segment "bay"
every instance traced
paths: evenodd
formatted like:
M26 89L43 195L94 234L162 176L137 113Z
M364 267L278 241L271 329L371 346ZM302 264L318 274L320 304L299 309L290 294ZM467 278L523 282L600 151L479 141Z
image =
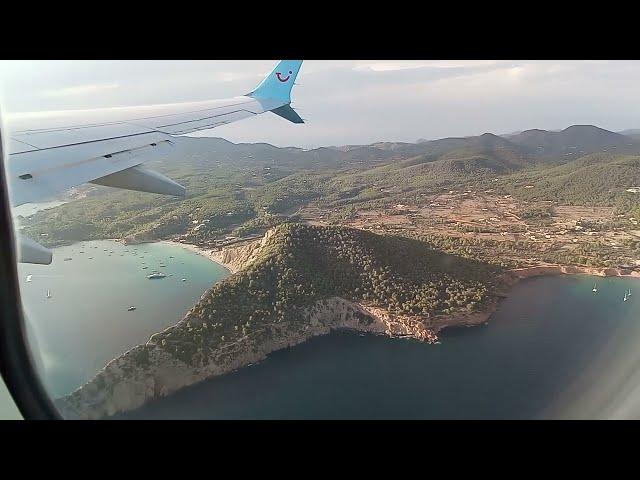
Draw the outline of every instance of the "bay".
M31 346L44 383L50 394L56 398L68 393L92 378L107 362L140 343L144 343L150 335L179 321L207 289L230 273L225 268L200 255L175 246L159 243L124 245L118 242L106 240L82 242L54 249L52 265L18 264L20 290ZM146 276L157 270L167 275L164 279L150 280ZM127 311L130 306L136 306L135 311Z
M485 326L442 331L441 344L429 345L417 341L337 332L270 355L261 363L184 389L119 417L133 419L518 419L545 418L640 418L640 395L634 391L640 383L640 348L640 292L623 303L624 291L640 287L636 279L566 276L534 278L524 281L514 289ZM595 281L599 292L591 292Z

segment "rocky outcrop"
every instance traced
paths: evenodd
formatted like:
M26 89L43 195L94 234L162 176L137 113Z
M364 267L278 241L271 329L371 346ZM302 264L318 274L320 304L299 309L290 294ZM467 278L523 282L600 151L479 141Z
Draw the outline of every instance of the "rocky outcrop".
M257 333L247 335L233 342L223 343L206 358L201 358L194 367L179 360L155 343L153 335L147 343L145 349L140 345L108 363L91 381L57 402L59 409L66 418L98 419L137 408L150 401L161 398L189 385L233 371L246 365L264 360L269 353L299 344L313 337L327 334L334 330L345 329L394 337L410 338L429 343L437 342L437 332L449 325L474 325L485 322L490 313L477 314L464 314L427 319L417 316L406 316L394 315L380 308L362 305L336 297L322 300L299 311L302 321L292 324L271 325L273 334L268 341L256 337Z
M507 294L509 289L522 279L543 275L584 274L607 276L640 276L635 272L618 269L577 267L557 265L541 265L507 272L492 286L492 301L480 312L471 312L464 308L446 315L397 315L377 306L356 303L339 297L327 298L306 306L290 307L288 321L274 320L270 323L260 324L246 331L241 325L235 327L236 334L219 337L205 349L199 347L194 338L180 336L170 352L169 336L162 334L172 329L191 332L190 321L203 322L203 317L196 315L196 307L175 326L153 335L145 345L140 345L108 363L92 380L58 402L59 407L65 417L94 419L106 417L140 407L148 402L164 397L185 387L265 359L269 353L296 345L316 336L327 334L336 329L349 329L361 332L413 339L429 343L438 342L438 332L445 328L485 324L497 306L499 297ZM234 272L244 269L271 252L273 242L268 242L276 230L271 228L262 239L209 252L202 250L195 246L187 246L218 261ZM191 346L189 353L184 355L184 346ZM209 317L207 321L215 322L215 318ZM204 294L201 301L207 301Z
M244 244L225 247L217 251L211 251L210 256L216 261L222 264L233 273L234 273L248 266L257 260L267 242L275 232L273 228L266 232L264 236L259 240L249 242Z

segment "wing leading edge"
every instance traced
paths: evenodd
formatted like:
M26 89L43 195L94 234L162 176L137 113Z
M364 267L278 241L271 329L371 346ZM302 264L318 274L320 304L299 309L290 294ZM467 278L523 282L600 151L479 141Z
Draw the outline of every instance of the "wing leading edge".
M171 138L224 125L267 112L272 112L294 123L304 122L290 106L292 87L302 64L302 60L286 60L280 62L258 87L246 95L229 99L187 104L175 104L146 107L107 109L90 113L103 122L74 122L70 119L53 119L46 128L11 130L11 124L7 125L10 132L7 165L10 201L13 206L46 200L70 188L87 182L119 188L184 197L185 189L174 181L156 172L140 167L145 161L173 157L177 148ZM50 264L51 258L40 245L23 236L20 241L20 262Z

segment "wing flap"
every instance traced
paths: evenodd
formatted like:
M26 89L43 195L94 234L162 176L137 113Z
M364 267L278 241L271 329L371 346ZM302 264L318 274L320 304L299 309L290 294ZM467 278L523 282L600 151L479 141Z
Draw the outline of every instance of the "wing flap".
M150 159L172 155L173 151L169 137L165 134L155 132L126 138L111 139L95 142L28 152L12 155L8 166L10 183L9 195L13 205L17 206L24 203L42 201L56 196L59 192L86 182L97 179L140 164Z
M18 261L22 263L28 263L48 265L52 262L52 252L48 249L28 237L18 233L17 252Z
M50 199L67 189L88 182L120 188L173 195L184 196L185 188L165 176L140 167L145 161L174 155L170 136L188 135L193 132L210 129L270 111L295 123L302 123L302 119L290 107L290 95L302 61L284 61L279 63L257 88L247 95L224 100L134 107L124 107L98 110L58 112L59 116L50 117L47 113L24 114L14 123L9 122L6 126L10 133L7 167L10 200L13 206ZM21 261L32 263L51 263L51 252L26 237L20 241ZM82 118L74 118L78 113Z
M184 197L185 195L185 188L167 177L157 172L142 167L140 165L113 173L90 182L96 184L112 187L151 193Z
M190 111L143 117L131 118L127 121L98 124L74 124L66 127L58 125L51 128L29 129L14 132L11 136L8 169L11 187L10 198L14 207L24 203L46 200L71 187L116 173L167 153L162 147L167 145L172 135L186 135L196 131L205 130L254 116L281 107L282 101L267 99L252 99L248 97L235 97L224 102L218 101L213 108L195 109L190 103Z

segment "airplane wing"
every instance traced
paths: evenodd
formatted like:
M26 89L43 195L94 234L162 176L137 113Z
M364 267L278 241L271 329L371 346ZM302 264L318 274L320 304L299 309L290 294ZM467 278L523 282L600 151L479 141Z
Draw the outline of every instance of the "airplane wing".
M171 156L177 148L171 138L210 129L267 112L272 112L294 123L304 122L291 107L291 91L302 63L299 59L280 62L255 90L245 95L229 99L187 104L161 105L146 107L107 109L92 112L93 118L100 118L101 122L74 123L63 118L44 128L13 129L11 124L6 125L9 135L7 163L7 174L9 185L9 196L12 206L46 200L70 188L87 182L119 188L184 197L185 188L165 176L140 166L146 161ZM19 262L50 264L51 253L31 239L20 237Z

